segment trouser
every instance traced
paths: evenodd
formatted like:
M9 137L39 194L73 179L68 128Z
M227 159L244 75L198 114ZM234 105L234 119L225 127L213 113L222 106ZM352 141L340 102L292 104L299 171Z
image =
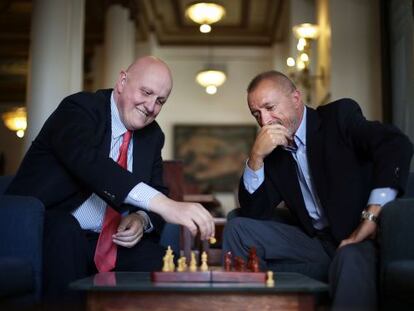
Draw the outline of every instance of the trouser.
M250 247L255 247L259 258L259 264L262 270L267 270L267 262L292 263L326 264L329 270L329 277L330 293L332 300L332 310L377 310L377 263L376 248L374 242L370 240L348 245L335 250L334 240L328 238L325 232L314 237L310 237L297 227L274 221L266 221L240 217L236 217L230 220L225 226L223 240L223 253L231 251L234 256L240 256L247 259Z
M43 294L44 298L47 303L82 303L83 298L82 294L69 290L68 285L75 280L95 274L97 270L94 263L94 254L99 235L98 233L82 230L76 219L70 214L66 212L56 211L47 211L45 214L43 256ZM144 234L140 242L131 248L126 248L118 245L116 266L114 271L153 271L160 270L162 266L162 258L165 252L165 248L160 245L155 241Z

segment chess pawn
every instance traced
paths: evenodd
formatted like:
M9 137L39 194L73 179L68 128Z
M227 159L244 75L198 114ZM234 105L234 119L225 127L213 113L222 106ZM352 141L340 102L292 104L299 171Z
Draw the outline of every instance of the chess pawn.
M266 286L271 287L273 287L275 283L273 277L273 271L267 271L267 275Z
M260 272L259 263L257 258L256 258L252 260L251 271L254 272Z
M230 251L225 254L224 265L224 270L227 271L231 271L232 261L232 253Z
M202 263L200 267L200 270L204 272L208 271L207 258L207 254L204 250L201 257L201 259Z
M234 260L234 265L235 271L243 272L246 271L246 263L244 259L238 256L236 256Z
M163 258L163 264L162 271L165 272L169 272L171 271L170 268L168 255L165 255Z
M247 269L253 272L259 272L258 263L258 259L256 249L255 247L251 247L249 250L248 260L247 265Z
M197 270L197 262L195 257L195 253L193 252L191 252L191 257L189 270L191 271L189 272L196 272Z
M182 256L181 259L182 265L184 272L187 268L187 260L185 256Z
M178 263L177 272L183 272L185 269L185 259L186 258L182 257L178 259Z

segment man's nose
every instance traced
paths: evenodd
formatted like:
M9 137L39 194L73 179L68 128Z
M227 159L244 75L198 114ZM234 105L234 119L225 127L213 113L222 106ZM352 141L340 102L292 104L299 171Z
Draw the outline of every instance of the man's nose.
M261 113L260 122L260 126L264 126L272 123L272 119L270 115L268 113L264 112L265 113Z
M153 96L149 98L148 99L145 104L145 105L147 112L151 113L154 112L155 107L157 98L155 97L157 96Z

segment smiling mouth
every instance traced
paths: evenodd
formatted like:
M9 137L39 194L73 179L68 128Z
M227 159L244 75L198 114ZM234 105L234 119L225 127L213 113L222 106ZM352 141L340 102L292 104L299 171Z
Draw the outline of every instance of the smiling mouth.
M145 116L146 117L148 117L148 113L138 108L137 107L138 112Z

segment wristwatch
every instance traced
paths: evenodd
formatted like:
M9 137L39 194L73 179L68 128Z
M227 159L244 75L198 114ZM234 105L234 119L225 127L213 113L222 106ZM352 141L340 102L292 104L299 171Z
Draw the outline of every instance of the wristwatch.
M372 213L368 211L364 210L363 209L361 216L361 220L368 220L374 222L378 224L378 217Z

